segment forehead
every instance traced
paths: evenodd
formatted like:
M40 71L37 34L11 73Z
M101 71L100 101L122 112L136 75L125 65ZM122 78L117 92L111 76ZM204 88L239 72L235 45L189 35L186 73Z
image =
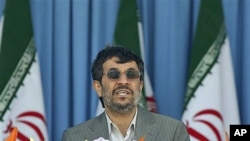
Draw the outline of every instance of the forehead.
M103 66L103 70L108 70L112 68L116 68L120 70L126 70L130 68L135 68L133 69L138 70L138 67L135 61L132 61L124 63L117 63L118 60L119 62L119 58L115 57L111 57L113 58L109 59L105 62L104 62Z

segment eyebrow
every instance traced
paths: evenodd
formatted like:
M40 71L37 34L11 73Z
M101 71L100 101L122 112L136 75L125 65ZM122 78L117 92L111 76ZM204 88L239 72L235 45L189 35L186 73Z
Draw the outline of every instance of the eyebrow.
M113 70L118 70L119 72L119 69L117 68L112 68L108 69L108 71ZM140 71L134 68L129 68L125 71L131 70Z
M118 70L118 68L112 68L108 69L108 71L111 70Z
M130 69L126 69L129 70L137 70L134 68L128 68Z

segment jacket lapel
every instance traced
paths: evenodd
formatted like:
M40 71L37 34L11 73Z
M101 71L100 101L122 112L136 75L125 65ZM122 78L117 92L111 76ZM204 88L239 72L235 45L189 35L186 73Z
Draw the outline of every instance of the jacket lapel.
M138 106L138 112L136 124L135 131L135 140L137 140L143 137L143 136L145 137L145 141L150 141L154 140L158 133L158 131L156 127L156 122L154 118L149 112L142 108L143 107Z
M87 140L90 141L97 139L101 137L103 137L105 139L109 139L109 135L107 123L106 117L104 112L99 116L98 116L96 120L92 122L94 123L90 125L88 129L88 133L87 136L88 136Z

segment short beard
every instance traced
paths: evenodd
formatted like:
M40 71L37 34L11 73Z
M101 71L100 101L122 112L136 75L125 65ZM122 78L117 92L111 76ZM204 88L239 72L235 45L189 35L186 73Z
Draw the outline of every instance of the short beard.
M109 110L111 110L118 113L123 113L121 114L127 113L132 110L135 106L135 104L131 103L130 103L123 105L116 103L115 104L112 100L112 102L107 102L106 104L108 105L105 105L111 109ZM106 100L104 97L104 102Z
M133 109L135 107L136 107L140 98L140 92L138 91L135 93L132 92L134 91L131 91L132 95L135 95L136 93L137 97L135 98L133 97L131 102L128 103L124 105L117 103L114 102L112 98L112 96L107 96L105 89L102 89L102 95L103 101L105 104L106 109L107 107L111 110L115 112L120 113L122 114L127 113ZM113 91L112 94L113 95L117 89L125 88L130 89L125 86L122 86L118 88Z

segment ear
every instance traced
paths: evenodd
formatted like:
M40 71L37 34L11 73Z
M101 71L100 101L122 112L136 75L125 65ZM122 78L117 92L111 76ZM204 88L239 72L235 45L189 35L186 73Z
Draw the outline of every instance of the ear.
M93 82L93 86L95 90L98 95L98 97L102 97L101 96L102 87L99 81L95 80Z

